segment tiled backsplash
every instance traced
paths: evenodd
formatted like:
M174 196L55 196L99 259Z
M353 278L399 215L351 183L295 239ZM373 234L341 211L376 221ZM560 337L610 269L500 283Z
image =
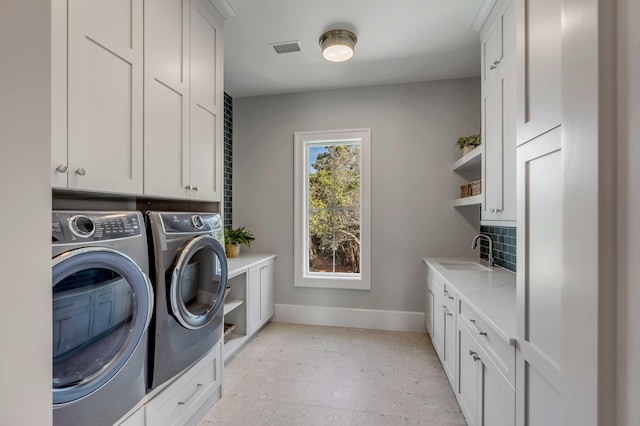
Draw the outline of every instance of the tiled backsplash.
M233 170L232 166L233 152L233 107L232 98L226 93L224 93L224 178L224 224L226 228L232 228L232 176Z
M493 252L494 260L496 264L512 271L516 271L516 227L481 226L481 233L486 234L493 240ZM481 242L481 258L488 261L489 244L484 238Z

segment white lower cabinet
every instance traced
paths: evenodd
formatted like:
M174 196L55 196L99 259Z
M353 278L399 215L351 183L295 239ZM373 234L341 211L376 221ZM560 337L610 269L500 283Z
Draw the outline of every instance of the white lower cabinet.
M490 355L473 336L473 331L465 320L459 319L457 330L458 352L457 360L458 378L454 389L461 409L469 425L496 426L513 426L515 422L515 390L507 378L503 375Z
M435 296L433 291L427 286L425 294L425 327L429 335L432 336L433 334L434 314L435 310Z
M455 381L456 363L456 312L457 296L455 291L447 286L440 278L437 274L427 268L427 288L428 296L433 300L433 325L431 335L432 343L443 365L445 372L452 383Z
M265 324L275 313L275 288L274 261L270 260L262 264L257 265L249 269L249 320L250 322L249 333L252 334Z
M466 421L469 426L514 426L516 422L516 376L520 377L521 373L516 371L516 337L514 321L515 311L515 275L507 270L495 269L491 275L462 275L457 271L449 273L444 264L466 263L455 259L425 258L427 281L425 297L425 325Z
M134 412L121 422L117 426L175 426L196 425L222 395L222 367L223 363L222 348L222 341L206 356L191 367L174 381L147 400Z
M236 258L228 259L229 277L228 285L231 289L225 304L225 311L224 322L235 326L235 329L224 344L224 357L225 361L234 355L251 337L255 333L275 315L275 263L276 255L270 254L253 254L249 253Z

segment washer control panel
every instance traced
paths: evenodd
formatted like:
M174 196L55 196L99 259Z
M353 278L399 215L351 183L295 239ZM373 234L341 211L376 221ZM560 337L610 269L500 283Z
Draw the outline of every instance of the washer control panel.
M90 212L78 212L54 211L52 215L52 243L71 243L83 241L101 241L118 239L132 237L141 235L143 225L139 214L135 212L116 212L112 213Z

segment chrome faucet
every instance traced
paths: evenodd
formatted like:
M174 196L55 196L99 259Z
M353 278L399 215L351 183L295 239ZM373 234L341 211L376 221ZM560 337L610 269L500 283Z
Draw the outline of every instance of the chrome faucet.
M477 246L478 240L482 238L487 240L489 245L489 252L488 256L489 266L494 266L493 248L493 244L492 239L487 235L482 233L475 236L472 241L472 246L470 247L474 250Z

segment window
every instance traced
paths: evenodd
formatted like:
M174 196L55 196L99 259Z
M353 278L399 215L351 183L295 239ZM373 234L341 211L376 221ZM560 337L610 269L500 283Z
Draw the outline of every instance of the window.
M294 136L295 167L294 274L295 286L350 289L370 289L370 129L318 132L296 132Z

